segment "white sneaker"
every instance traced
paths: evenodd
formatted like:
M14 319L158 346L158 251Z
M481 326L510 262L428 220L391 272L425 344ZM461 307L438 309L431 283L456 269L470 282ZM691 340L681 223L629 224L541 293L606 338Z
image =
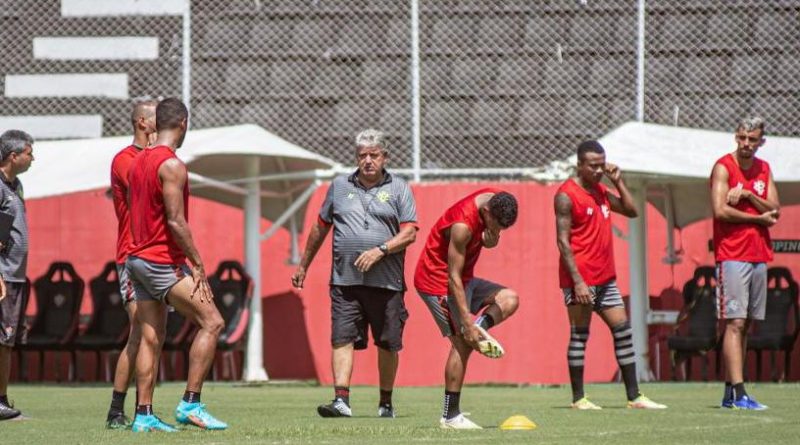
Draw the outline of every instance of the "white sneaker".
M445 429L482 429L482 427L476 424L467 418L462 414L460 414L455 417L450 419L447 419L443 417L440 420L440 428Z
M333 400L330 404L322 405L318 406L317 410L319 415L322 417L352 417L352 412L349 406L341 399L338 398Z
M666 409L667 406L653 401L647 397L643 395L639 395L636 399L627 403L627 408L638 409Z
M496 339L489 335L485 329L477 325L476 326L484 340L478 341L479 348L479 352L483 355L490 358L501 358L504 354L504 350L500 343Z

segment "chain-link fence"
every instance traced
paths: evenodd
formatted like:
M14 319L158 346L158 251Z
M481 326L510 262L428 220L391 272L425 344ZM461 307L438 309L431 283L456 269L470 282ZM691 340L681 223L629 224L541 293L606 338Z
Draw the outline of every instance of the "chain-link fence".
M567 156L581 139L599 137L620 124L637 118L638 0L419 0L419 38L420 156L422 169L537 167ZM385 0L195 0L191 2L191 103L194 128L254 122L299 145L350 165L354 134L366 127L382 128L392 136L393 167L413 167L411 1ZM644 121L729 131L740 116L753 112L766 117L772 134L796 135L800 73L800 1L722 0L647 0L644 40ZM100 114L103 135L127 134L130 98L182 95L182 16L135 13L96 15L69 12L76 0L0 0L1 73L5 79L0 104L2 116ZM156 56L69 58L70 51L36 51L42 37L140 37L158 38ZM128 76L125 97L107 93L37 94L19 86L30 75L113 73ZM164 0L165 5L188 0Z

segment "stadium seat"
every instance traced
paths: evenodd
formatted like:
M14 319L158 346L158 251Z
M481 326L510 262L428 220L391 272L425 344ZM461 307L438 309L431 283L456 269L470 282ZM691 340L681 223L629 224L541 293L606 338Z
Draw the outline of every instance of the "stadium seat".
M241 369L237 365L237 355L244 359L243 354L250 314L249 307L253 291L252 280L238 261L222 261L213 275L209 276L209 283L214 295L214 301L225 322L225 327L220 335L216 349L221 353L223 364L222 376L228 375L231 380L238 380L241 375ZM216 380L218 376L216 362L212 369L212 376Z
M96 360L96 376L104 375L106 382L111 379L110 353L106 355L105 366L105 373L101 374L103 362L101 358L102 352L118 351L123 348L128 337L130 324L124 304L124 296L120 294L119 279L117 274L115 262L110 261L105 266L101 273L90 281L90 292L93 304L93 309L91 314L82 318L82 324L87 324L87 328L75 338L73 345L73 358L76 370L76 379L80 380L80 362L77 356L77 352L84 351L90 351L94 353Z
M783 381L790 371L791 355L795 343L800 332L800 309L798 309L798 284L793 278L789 269L784 267L773 267L768 269L768 286L765 317L763 321L753 322L752 333L748 336L747 349L756 352L756 376L760 381L762 372L762 356L764 351L770 351L772 377L773 381ZM775 356L777 351L783 351L785 356L784 366L782 372L778 373Z
M73 340L77 334L79 322L79 316L84 290L84 282L69 262L53 262L44 275L34 281L33 290L35 294L37 311L32 320L26 321L31 328L28 332L27 341L19 346L20 351L37 351L39 355L39 367L38 376L41 381L44 367L45 351L55 351L59 357L58 352L71 352ZM72 380L74 376L74 364L70 353L68 379ZM61 381L60 368L57 359L56 368L56 379Z
M667 337L667 344L671 353L672 363L672 374L673 380L677 379L676 367L686 361L684 378L688 380L691 375L691 361L693 356L704 356L702 372L703 381L708 379L706 357L707 353L718 347L717 320L715 299L716 279L714 266L701 266L696 269L692 278L685 285L683 289L684 305L679 314L678 319L673 331L674 335ZM682 329L684 325L688 325L688 330Z

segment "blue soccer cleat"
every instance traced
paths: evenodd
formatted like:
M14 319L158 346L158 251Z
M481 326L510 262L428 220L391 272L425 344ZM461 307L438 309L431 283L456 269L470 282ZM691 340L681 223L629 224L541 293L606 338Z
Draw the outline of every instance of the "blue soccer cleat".
M740 399L733 401L733 409L754 410L765 410L769 407L758 402L754 399L747 395L745 395Z
M732 398L723 398L720 405L720 408L734 408L734 399Z
M189 403L182 400L176 408L175 413L177 422L181 424L189 424L194 425L203 429L212 430L223 430L228 428L227 424L217 419L206 410L206 405L201 403Z
M133 432L154 432L158 431L163 432L178 432L178 429L164 422L155 415L145 415L137 414L131 428Z

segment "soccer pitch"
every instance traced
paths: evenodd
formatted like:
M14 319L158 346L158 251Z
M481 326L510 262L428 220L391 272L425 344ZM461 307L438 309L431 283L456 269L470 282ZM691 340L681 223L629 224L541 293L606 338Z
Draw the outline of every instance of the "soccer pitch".
M800 443L800 384L749 384L748 390L771 409L761 412L732 411L717 408L722 391L722 384L686 383L642 384L642 391L654 400L668 404L670 408L661 412L625 409L622 384L588 385L586 394L605 409L601 411L581 412L567 409L571 394L568 386L552 387L468 386L462 394L461 410L471 412L470 418L487 429L476 431L439 430L442 389L438 387L398 388L394 397L398 419L376 418L378 391L373 387L353 387L350 401L356 417L348 419L324 419L317 416L315 407L333 397L331 388L299 384L271 384L260 386L238 386L227 383L209 383L203 391L203 399L212 413L231 424L229 431L205 432L191 426L176 434L153 433L145 434L104 430L104 422L111 391L110 386L53 386L12 384L9 393L29 420L0 422L3 443L26 444L196 444L377 443L451 443L622 444L734 444L738 443L795 444ZM174 422L172 412L183 391L182 383L161 384L156 391L155 410L165 421ZM539 426L534 431L506 431L496 428L504 419L515 414L525 414ZM132 391L125 410L132 412Z

